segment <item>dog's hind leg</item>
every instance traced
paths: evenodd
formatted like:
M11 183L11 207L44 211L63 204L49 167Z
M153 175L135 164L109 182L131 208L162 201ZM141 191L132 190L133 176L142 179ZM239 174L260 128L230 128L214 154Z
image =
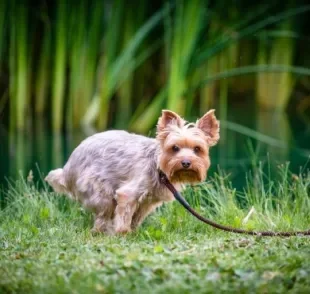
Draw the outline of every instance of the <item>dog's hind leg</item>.
M132 220L131 228L133 230L139 227L147 216L152 213L155 209L161 205L162 203L161 201L155 202L151 202L145 201L145 202L140 204L139 207L134 214Z
M127 233L131 231L131 227L132 217L136 210L138 205L138 202L134 195L130 193L126 192L126 190L121 188L116 191L115 200L116 198L117 203L116 210L115 208L114 225L114 229L116 233Z
M94 225L92 229L92 232L95 233L103 233L112 234L114 233L113 220L104 215L99 213L100 214L95 214L95 218Z
M94 224L92 232L101 232L109 234L113 234L114 232L113 222L114 212L117 204L115 200L111 194L107 193L109 191L103 189L95 194L92 189L93 193L91 197L84 197L83 202L84 206L94 212Z

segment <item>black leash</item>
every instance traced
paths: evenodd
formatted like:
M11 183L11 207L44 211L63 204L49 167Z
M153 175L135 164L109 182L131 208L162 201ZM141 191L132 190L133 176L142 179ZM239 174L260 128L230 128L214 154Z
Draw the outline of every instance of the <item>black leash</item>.
M216 223L213 221L202 216L195 211L181 195L170 182L165 174L161 171L159 171L160 182L166 186L171 192L174 196L177 201L187 210L198 219L203 222L211 226L224 231L236 233L241 234L253 235L258 236L275 236L286 237L302 235L303 236L310 236L310 230L306 231L286 232L261 231L252 231L241 229L234 228Z

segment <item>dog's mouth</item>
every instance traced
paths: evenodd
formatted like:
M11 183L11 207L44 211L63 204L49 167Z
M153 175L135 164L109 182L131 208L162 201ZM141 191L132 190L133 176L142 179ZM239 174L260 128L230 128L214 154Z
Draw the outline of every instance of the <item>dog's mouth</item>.
M174 171L171 176L171 181L174 182L190 183L199 182L201 181L201 178L198 172L192 169L180 169L175 171Z

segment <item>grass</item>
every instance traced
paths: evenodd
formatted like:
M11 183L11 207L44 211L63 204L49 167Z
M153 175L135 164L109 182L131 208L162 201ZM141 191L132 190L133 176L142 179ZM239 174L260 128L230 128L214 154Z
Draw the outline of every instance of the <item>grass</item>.
M8 197L6 206L0 210L0 293L211 293L292 293L308 293L310 289L310 237L276 238L261 238L230 234L217 231L197 221L175 202L166 205L150 217L137 232L122 237L98 235L94 236L90 233L93 218L76 203L49 191L46 187L38 189L29 175L28 180L20 180L11 184L8 190L1 193ZM187 189L184 194L190 203L204 215L223 223L238 227L279 230L308 229L310 222L310 200L309 196L310 174L303 171L299 176L290 174L288 165L281 166L276 181L263 172L262 166L258 165L247 177L248 183L243 192L238 192L233 188L224 174L220 173L206 183ZM251 207L256 211L243 223Z

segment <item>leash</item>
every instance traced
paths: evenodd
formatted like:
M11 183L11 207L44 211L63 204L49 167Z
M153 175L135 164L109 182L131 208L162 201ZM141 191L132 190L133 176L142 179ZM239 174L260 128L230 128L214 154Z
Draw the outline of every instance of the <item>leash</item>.
M272 236L270 237L278 236L282 237L299 236L310 236L310 230L306 231L279 232L267 231L253 231L235 228L227 226L222 225L215 222L202 216L195 211L181 195L175 188L168 179L166 175L161 171L159 171L160 182L166 186L171 192L174 196L177 201L187 210L198 219L203 222L215 228L225 231L234 233L251 235L258 236Z

